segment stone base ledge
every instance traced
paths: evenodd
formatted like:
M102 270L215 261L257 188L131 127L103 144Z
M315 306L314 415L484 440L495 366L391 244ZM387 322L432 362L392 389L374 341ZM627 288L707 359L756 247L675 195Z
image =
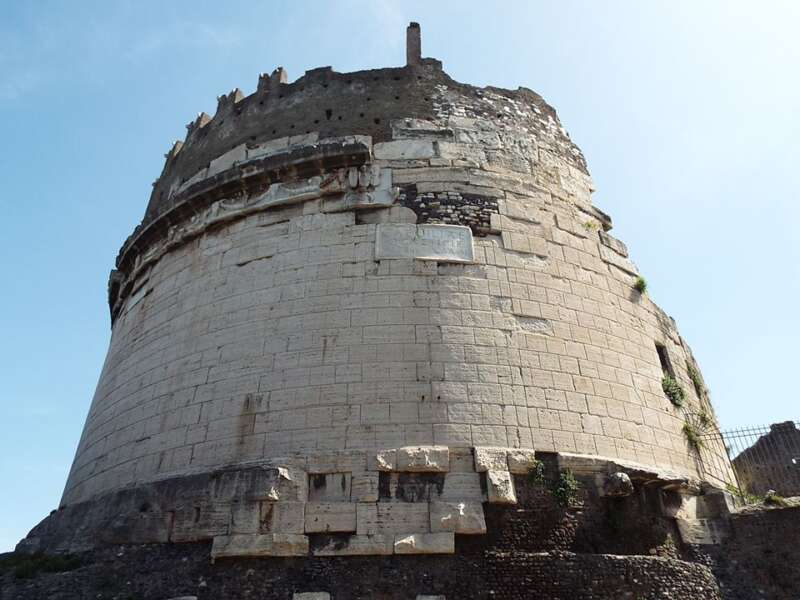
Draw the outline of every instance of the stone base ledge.
M726 503L720 492L708 491L702 496L699 484L682 475L616 459L565 453L537 453L532 449L484 447L411 446L370 450L321 451L243 464L216 471L155 481L61 509L40 523L17 548L21 551L75 552L109 544L181 542L213 540L212 557L245 556L338 556L452 553L455 535L486 535L485 507L491 504L513 506L517 504L516 478L543 471L545 461L559 472L572 471L593 496L629 496L636 486L655 486L663 490L661 514L675 520L688 543L718 543L725 536Z

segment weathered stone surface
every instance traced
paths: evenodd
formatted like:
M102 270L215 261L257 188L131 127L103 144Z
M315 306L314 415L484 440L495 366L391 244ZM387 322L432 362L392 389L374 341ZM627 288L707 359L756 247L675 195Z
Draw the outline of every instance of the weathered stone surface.
M374 144L373 149L375 159L395 160L427 158L432 158L435 154L434 148L432 142L428 140L416 139L409 139Z
M486 534L486 524L482 504L474 502L447 502L437 501L430 504L430 519L432 532L452 532L462 534Z
M320 532L356 532L356 504L349 502L330 502L326 503L310 502L305 507L305 533Z
M446 473L444 480L444 485L441 493L439 499L451 501L454 500L475 500L480 501L484 498L480 483L480 474L474 473Z
M327 592L302 592L298 593L294 593L292 600L331 600L331 595Z
M214 536L211 552L211 559L229 557L252 556L306 556L309 550L308 539L305 535L282 534L276 533L274 534Z
M526 474L537 465L537 461L534 450L522 449L509 449L508 454L508 470L513 474Z
M474 451L475 461L475 469L479 472L483 472L491 470L503 471L508 469L508 453L506 448L483 447L475 447Z
M416 447L405 447L397 449L397 470L401 471L416 472L445 472L449 470L449 449L445 446L420 446Z
M368 462L368 467L370 470L385 471L390 471L397 470L397 451L394 449L388 449L386 450L382 450L370 456Z
M400 534L395 536L394 547L394 554L452 554L455 552L454 543L454 535L451 533L417 533L413 534Z
M428 503L380 502L376 504L357 504L358 526L357 531L358 535L369 535L408 532L426 532L430 530L430 516Z
M352 477L351 473L329 473L321 474L309 475L309 490L308 499L312 502L349 502L351 498L351 493Z
M393 554L394 535L377 535L354 535L338 537L332 536L324 542L312 547L312 554L316 556L365 556L370 555L374 556L389 555Z
M379 472L366 472L352 477L351 502L376 502L379 497Z
M305 503L297 502L261 502L261 516L260 520L263 532L295 534L300 534L304 533L305 527Z
M512 475L507 471L492 470L486 472L487 490L488 500L491 503L506 504L516 504L517 500Z
M603 484L602 493L604 496L615 497L620 497L627 496L633 493L634 487L630 477L625 472L616 472L607 476Z
M375 260L388 259L408 259L431 260L443 262L473 262L474 258L472 235L469 228L451 225L420 225L383 223L377 226Z

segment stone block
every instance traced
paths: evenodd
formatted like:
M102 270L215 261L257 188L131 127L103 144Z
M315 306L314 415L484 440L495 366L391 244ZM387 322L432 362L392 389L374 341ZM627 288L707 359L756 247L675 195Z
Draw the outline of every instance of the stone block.
M349 502L351 498L351 487L352 477L351 473L328 473L324 474L309 474L309 488L308 500L312 502Z
M445 446L410 446L397 449L397 470L401 471L416 472L445 472L449 470L449 449Z
M415 600L446 600L446 597L443 595L417 595Z
M394 223L377 224L375 251L375 260L408 258L422 260L434 260L440 262L470 263L474 261L473 240L471 230L467 227L452 225L418 225Z
M430 528L429 503L420 503L390 502L380 502L376 504L357 504L357 520L358 524L357 533L361 535L369 535L408 532L428 532Z
M527 474L538 462L535 456L535 451L531 449L510 449L508 452L508 470L513 474Z
M471 472L473 473L447 473L445 476L444 485L438 499L442 500L459 501L464 500L481 501L484 495L481 488L479 473Z
M485 472L491 470L503 471L508 470L507 448L489 447L475 447L474 451L475 461L475 470L478 472Z
M296 534L300 534L304 533L305 527L305 503L299 502L261 502L261 532Z
M309 549L308 538L304 535L282 534L274 534L248 535L233 535L217 536L213 538L211 553L211 559L227 557L254 556L307 556Z
M415 139L409 139L405 140L398 140L374 144L373 148L374 158L381 160L394 160L425 159L435 156L433 142L429 140Z
M623 472L615 472L606 477L601 489L601 495L609 497L622 497L631 495L634 491L634 487L629 475Z
M351 451L317 451L309 453L307 460L307 464L306 471L310 474L322 474L350 472L351 473L364 471L366 468L366 453L361 450L355 450Z
M486 524L482 504L478 502L444 502L439 501L430 503L430 520L431 532L451 532L461 534L486 534Z
M331 595L327 592L303 592L301 593L294 593L292 599L293 600L331 600Z
M378 471L390 471L397 470L397 451L394 449L386 449L370 455L368 459L368 469Z
M364 472L364 473L352 476L351 493L350 501L354 502L376 502L379 498L379 472Z
M475 471L474 454L472 448L458 447L450 447L449 451L450 455L450 472L470 473Z
M395 554L454 554L454 533L415 533L413 534L400 534L395 536L394 549Z
M494 470L486 472L487 494L489 503L508 504L516 504L517 500L512 475L507 471Z
M311 502L306 505L305 514L305 533L344 532L356 532L356 504L348 502L319 503Z
M393 554L394 535L390 534L386 535L377 534L375 535L364 535L332 536L317 543L312 548L312 554L316 556L365 556L388 555Z

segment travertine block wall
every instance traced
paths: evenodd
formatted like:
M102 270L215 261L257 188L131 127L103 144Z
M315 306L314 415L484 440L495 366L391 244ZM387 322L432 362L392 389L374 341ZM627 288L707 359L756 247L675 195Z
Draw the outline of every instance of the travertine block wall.
M478 89L451 81L436 62L425 58L418 66L361 73L312 72L290 86L278 72L247 99L236 93L223 97L216 117L202 116L191 125L185 145L173 147L143 223L124 245L108 289L113 321L112 342L63 498L67 506L121 488L273 458L362 449L377 452L410 445L457 449L488 446L577 453L623 459L714 481L727 477L723 449L710 443L700 452L688 446L682 427L688 415L711 411L703 390L693 388L687 369L694 361L670 318L632 287L638 274L623 244L609 235L610 218L590 205L591 183L582 157L541 98L527 90ZM380 99L380 115L367 123L336 119L323 108L336 94L365 103ZM319 515L304 514L304 528L353 527L358 515L352 509L339 513L321 496ZM664 345L671 368L688 393L684 409L674 408L661 389L662 368L655 344ZM290 114L319 129L276 138L280 120ZM373 481L353 475L341 481L352 497L371 494ZM488 480L499 489L507 483L501 474ZM405 105L399 91L416 98Z

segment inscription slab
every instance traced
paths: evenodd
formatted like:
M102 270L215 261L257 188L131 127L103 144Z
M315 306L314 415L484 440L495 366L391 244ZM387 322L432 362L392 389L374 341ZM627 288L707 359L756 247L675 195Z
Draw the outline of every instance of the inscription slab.
M452 225L421 225L390 223L377 225L376 244L376 259L414 259L464 263L474 262L474 256L471 231L468 227Z

